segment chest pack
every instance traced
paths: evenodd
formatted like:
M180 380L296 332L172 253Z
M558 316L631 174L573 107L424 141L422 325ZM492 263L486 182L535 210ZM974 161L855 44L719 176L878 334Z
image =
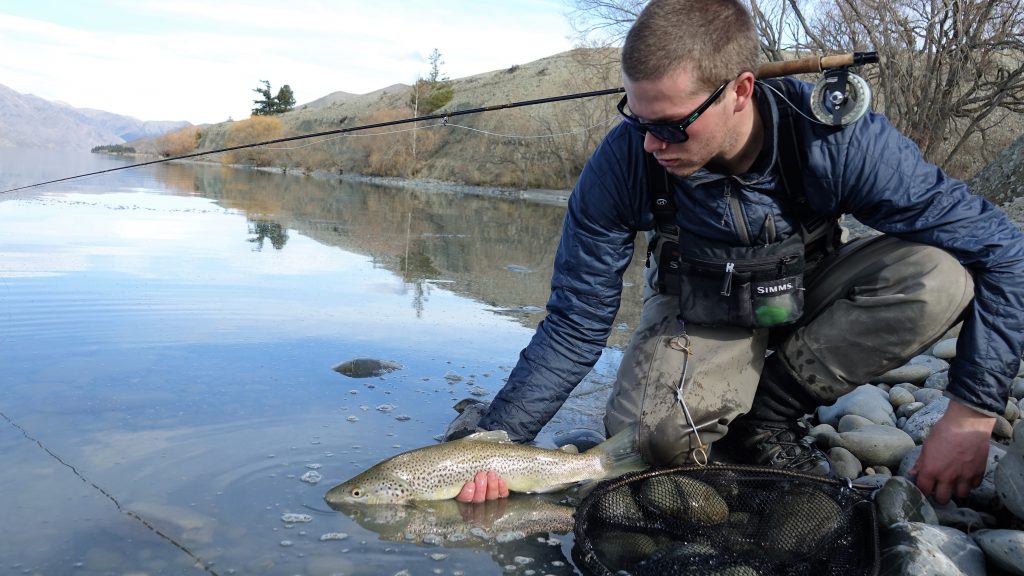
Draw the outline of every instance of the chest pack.
M658 266L658 288L661 293L679 295L680 319L690 323L715 326L723 325L756 328L779 326L796 322L803 313L804 274L814 264L836 248L839 236L838 220L814 215L808 205L804 185L803 173L806 162L806 150L795 126L795 113L788 104L780 103L777 165L780 181L779 199L793 208L798 216L799 232L782 239L775 238L773 229L765 242L751 242L738 246L701 237L679 228L676 219L676 205L669 175L650 154L645 155L650 201L658 232L648 254L654 256ZM798 97L783 82L772 81L770 86L792 100ZM742 210L737 199L733 209Z

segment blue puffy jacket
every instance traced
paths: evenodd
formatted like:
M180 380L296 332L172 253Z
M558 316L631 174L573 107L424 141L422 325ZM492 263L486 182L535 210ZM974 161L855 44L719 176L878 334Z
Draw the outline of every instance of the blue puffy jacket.
M948 250L974 274L975 298L961 329L956 357L950 366L948 393L967 404L991 414L1004 412L1009 386L1018 369L1024 338L1024 237L1006 215L922 158L916 145L897 131L882 115L870 114L842 130L819 126L798 116L795 125L807 150L804 183L810 208L817 214L834 218L847 213L881 232ZM554 266L548 313L480 424L484 429L506 429L515 441L532 440L599 359L620 303L623 274L632 257L635 234L656 227L649 203L642 134L623 124L612 129L586 165L570 198ZM687 179L673 178L679 225L699 235L741 245L760 237L769 218L781 239L795 231L794 208L780 198L776 154L780 97L759 86L757 100L766 128L765 147L749 172L731 177L702 169ZM791 92L803 94L798 104L807 115L811 85L787 78Z

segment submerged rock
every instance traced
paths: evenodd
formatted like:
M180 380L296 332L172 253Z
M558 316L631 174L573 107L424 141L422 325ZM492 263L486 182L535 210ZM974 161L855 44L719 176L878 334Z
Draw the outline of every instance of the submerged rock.
M354 378L364 378L384 375L393 372L402 368L402 365L396 362L388 360L381 360L369 358L356 358L339 364L334 367L333 370L343 375Z

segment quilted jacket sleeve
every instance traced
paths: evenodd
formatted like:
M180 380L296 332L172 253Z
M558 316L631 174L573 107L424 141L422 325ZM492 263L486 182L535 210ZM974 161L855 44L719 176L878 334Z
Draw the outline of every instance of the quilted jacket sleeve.
M851 213L860 221L880 231L911 241L943 248L955 256L973 274L976 296L964 319L955 360L950 365L948 393L968 405L991 415L1004 412L1010 384L1017 372L1024 343L1024 236L1004 213L979 196L972 195L965 183L945 175L940 169L924 160L917 146L891 126L884 116L871 114L834 136L818 140L810 147L809 166L816 167L819 183L834 193L826 196L835 206L817 206L822 213Z
M635 190L643 179L640 169L625 151L638 145L634 136L620 126L612 131L587 163L569 200L560 242L554 263L551 294L547 306L547 314L529 344L523 351L506 384L496 396L480 424L485 429L505 429L514 441L531 441L597 361L606 343L620 303L623 275L632 257L635 232L635 217L642 194Z

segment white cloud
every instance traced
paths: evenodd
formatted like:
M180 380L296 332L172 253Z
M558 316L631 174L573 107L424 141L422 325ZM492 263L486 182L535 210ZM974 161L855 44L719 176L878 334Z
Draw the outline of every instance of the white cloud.
M19 56L0 60L0 82L15 90L81 107L97 108L148 120L182 118L198 124L248 116L257 82L268 79L274 88L290 83L300 104L339 90L361 94L399 82L410 83L430 69L426 58L435 47L443 53L443 72L456 79L538 59L571 48L570 29L560 2L553 0L528 0L521 2L470 2L451 0L416 3L382 0L374 2L322 2L295 0L283 5L279 2L155 2L113 0L93 3L92 11L102 7L110 16L105 25L64 23L43 8L30 16L3 14L10 8L0 5L0 52ZM32 13L23 6L19 14Z

